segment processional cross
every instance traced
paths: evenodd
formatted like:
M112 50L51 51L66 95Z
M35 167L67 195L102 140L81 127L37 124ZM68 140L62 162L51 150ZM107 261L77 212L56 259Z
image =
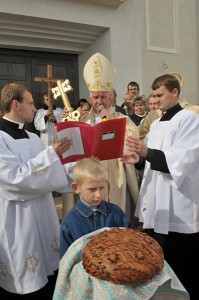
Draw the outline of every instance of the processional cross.
M67 79L63 82L60 80L57 81L57 87L53 88L52 89L53 94L55 99L56 99L60 96L61 96L64 104L64 107L67 108L68 112L68 116L65 118L63 118L63 121L79 121L80 117L80 112L77 110L74 111L74 110L70 104L67 94L67 92L71 91L73 90L68 79Z
M70 84L70 82L67 78L63 83L63 79L57 78L52 78L52 65L47 65L47 78L41 77L35 77L34 79L35 81L44 82L48 84L48 92L49 106L49 110L53 112L53 100L52 93L53 91L54 99L57 99L60 95L61 97L65 107L67 108L69 112L69 116L64 119L63 120L63 121L70 120L74 120L78 121L80 117L80 112L76 110L77 111L73 111L73 109L70 104L69 100L66 93L73 90ZM52 87L52 83L57 83L57 87L53 88Z
M36 77L35 76L34 81L40 82L44 82L48 84L48 95L49 105L49 109L52 113L53 111L53 99L51 90L52 88L52 83L56 83L56 82L61 79L59 78L52 78L52 65L47 65L47 78L41 77Z

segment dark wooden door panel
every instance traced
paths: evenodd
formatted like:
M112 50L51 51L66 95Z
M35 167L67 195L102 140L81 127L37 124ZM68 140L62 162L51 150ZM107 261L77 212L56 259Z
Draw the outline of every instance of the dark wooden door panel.
M42 59L44 58L32 58L32 78L38 77L42 77L46 78L47 76L47 66L48 64L52 65L52 78L63 79L63 80L67 79L70 80L71 84L73 88L73 92L69 93L68 97L72 106L76 106L78 101L79 89L77 83L78 78L73 75L77 72L74 72L74 61L72 60L49 60L48 58ZM41 99L40 95L41 95L46 92L47 92L47 83L43 82L33 81L32 86L32 90L35 97L35 101L39 106L41 103ZM61 98L60 100L60 98L55 102L57 106L62 107L63 107L63 103ZM52 83L52 87L54 87L58 85L56 83Z
M13 57L6 55L0 55L0 88L2 88L5 84L13 82L17 82L18 83L27 85L30 84L31 79L30 76L31 76L30 71L30 67L26 58L25 57L17 56L13 56Z
M79 98L78 63L78 59L77 55L64 54L54 53L49 53L30 51L17 50L9 49L0 49L0 90L7 83L15 82L20 83L28 87L32 91L35 104L37 108L41 107L41 95L47 91L47 84L43 82L35 82L34 79L36 77L47 77L47 65L52 65L52 69L53 77L63 79L69 79L73 88L73 92L71 92L68 96L72 106L74 107L77 105ZM56 106L63 107L62 99L57 99Z

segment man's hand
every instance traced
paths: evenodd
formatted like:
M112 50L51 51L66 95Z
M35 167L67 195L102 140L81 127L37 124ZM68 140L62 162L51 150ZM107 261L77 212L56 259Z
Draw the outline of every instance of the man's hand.
M106 120L110 119L109 112L108 114L108 109L104 108L100 111L99 115L102 120L105 119Z
M56 122L56 119L54 115L52 114L50 115L49 116L49 120L52 122Z
M69 115L69 110L65 107L62 111L62 119L64 119L68 117Z
M46 112L46 116L49 117L53 115L53 112L52 111L48 109Z
M137 138L130 136L126 138L126 142L127 150L130 154L132 153L136 153L140 156L142 157L146 157L148 150L148 149L144 143L142 142L144 141L142 141Z
M72 143L71 139L67 138L64 138L62 139L56 143L52 144L53 149L54 149L58 156L59 156L69 149L70 148Z
M128 155L128 154L123 155L122 159L121 157L120 160L122 162L128 164L136 164L139 160L139 156L138 154L134 152L134 153Z

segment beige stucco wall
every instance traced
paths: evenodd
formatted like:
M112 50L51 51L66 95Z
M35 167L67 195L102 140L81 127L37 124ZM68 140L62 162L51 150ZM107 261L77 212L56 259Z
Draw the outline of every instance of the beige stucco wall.
M176 19L176 32L174 35L173 11L170 11L170 16L167 12L167 8L165 7L165 3L171 8L174 2L173 0L164 1L162 0L149 0L155 5L156 9L158 1L158 9L160 10L159 17L159 23L157 23L153 14L157 10L152 8L151 7L152 22L151 27L155 30L154 34L151 34L151 46L158 46L166 52L146 50L146 40L143 36L144 47L142 47L142 62L143 84L147 88L144 90L148 93L150 90L149 88L154 78L165 73L176 71L183 75L184 80L184 84L181 90L181 98L189 100L192 103L199 103L199 98L198 81L199 77L198 70L198 0L180 0L176 1L177 7L175 19ZM172 48L174 45L174 39L177 44L177 49L176 53L171 53L167 52L167 48ZM142 30L145 36L145 29ZM163 13L163 8L166 10Z
M33 17L37 17L52 20L58 20L66 22L76 22L82 24L88 24L96 26L103 26L108 29L83 53L79 54L80 97L85 97L89 95L82 76L83 67L89 56L96 52L100 52L108 57L114 65L117 71L117 78L114 85L118 94L118 103L122 103L122 97L129 81L136 81L140 84L141 92L147 95L150 93L150 87L154 78L167 72L178 71L184 76L184 85L182 89L181 98L189 99L193 103L199 103L199 98L198 83L199 79L198 68L198 1L194 0L127 0L116 9L82 3L78 1L62 0L37 0L33 1L27 0L0 0L0 12L28 16L30 21ZM57 49L56 42L46 45L39 39L30 40L28 47L24 43L23 45L22 36L19 40L7 40L7 46L14 48L16 43L17 48L23 48L47 51L56 51L64 52L66 49ZM6 42L0 38L0 47L6 47ZM148 3L149 13L146 15L145 9L146 2ZM150 25L150 34L146 32L146 24ZM176 5L176 13L174 18L173 9L174 2ZM147 36L150 43L150 49L147 49ZM175 53L165 50L175 48ZM174 19L177 27L174 35ZM163 66L169 66L165 70Z
M138 22L139 17L136 16L137 12L137 6L139 6L139 1L126 0L125 5L121 5L118 9L108 13L106 17L107 21L100 24L105 24L110 28L107 32L90 47L87 49L86 53L80 55L79 60L80 74L82 74L83 67L86 58L87 60L92 54L96 52L100 52L108 57L112 62L117 72L117 77L114 86L117 92L118 96L117 102L121 104L123 101L123 95L126 91L127 84L131 81L137 81L140 85L142 91L142 79L141 56L141 40L140 25ZM80 90L85 91L84 86L84 82L80 81ZM99 11L98 13L98 20L99 18Z

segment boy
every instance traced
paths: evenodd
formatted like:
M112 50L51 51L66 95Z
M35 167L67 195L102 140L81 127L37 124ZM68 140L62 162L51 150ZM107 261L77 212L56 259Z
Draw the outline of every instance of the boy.
M60 235L60 258L64 255L70 245L76 240L84 235L101 228L106 227L124 227L131 228L131 222L122 210L116 205L103 200L107 182L107 173L104 167L98 159L94 158L85 158L78 161L74 167L73 172L73 178L74 182L71 185L73 189L79 196L76 204L65 216L62 221Z

